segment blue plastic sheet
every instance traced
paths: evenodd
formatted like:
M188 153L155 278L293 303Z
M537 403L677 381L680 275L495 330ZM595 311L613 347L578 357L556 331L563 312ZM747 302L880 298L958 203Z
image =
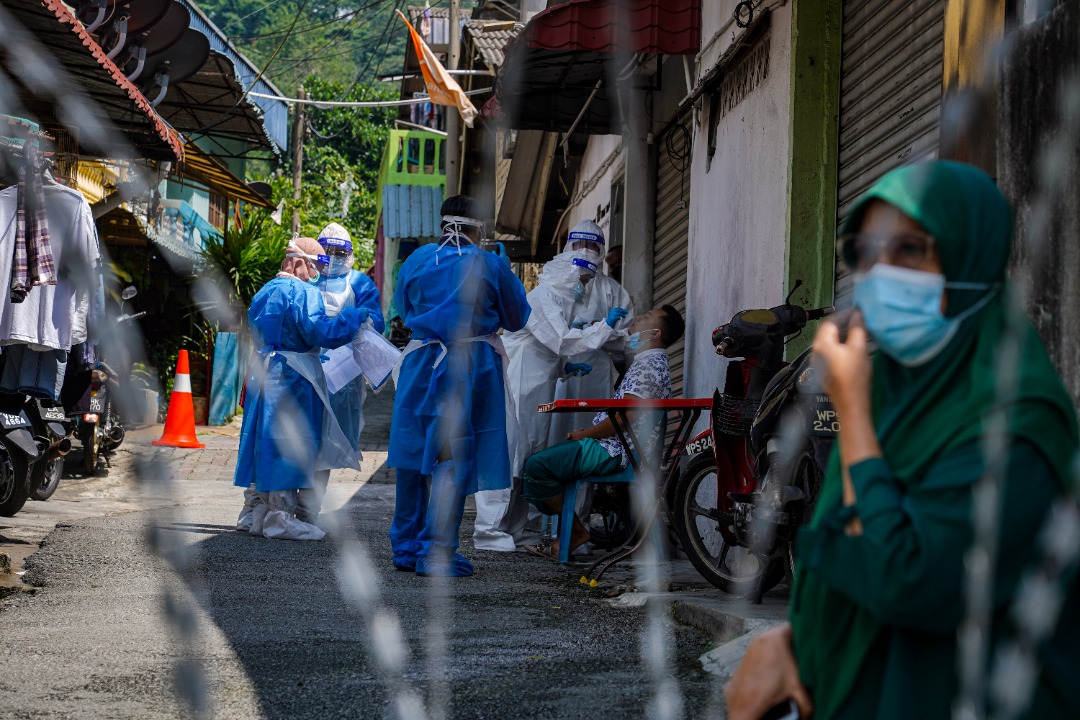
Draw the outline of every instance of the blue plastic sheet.
M220 332L216 335L208 425L226 425L235 414L239 401L239 396L243 374L238 351L238 338L236 333Z

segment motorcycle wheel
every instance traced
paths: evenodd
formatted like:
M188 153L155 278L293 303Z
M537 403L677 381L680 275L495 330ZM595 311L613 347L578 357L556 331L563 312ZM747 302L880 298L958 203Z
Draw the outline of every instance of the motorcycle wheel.
M799 527L810 520L820 487L821 482L820 471L811 453L807 451L803 451L796 463L795 483L803 492L808 499L807 503L802 506L798 520ZM794 580L796 560L796 544L797 532L793 532L791 538L785 544L783 556L785 574L790 584Z
M81 423L79 430L80 439L83 450L83 468L86 474L91 475L96 472L99 449L99 442L97 430L97 425L94 423Z
M11 517L15 515L23 508L29 497L29 486L25 480L28 469L24 463L17 463L12 458L12 463L0 472L0 516Z
M784 577L783 568L774 559L756 553L727 541L718 529L721 521L717 495L717 469L712 453L702 453L692 458L681 477L676 491L675 524L683 550L700 574L714 586L732 595L747 595L770 590Z
M37 501L46 501L54 494L60 483L64 468L64 460L61 456L52 460L36 463L33 467L34 477L31 483L30 498Z

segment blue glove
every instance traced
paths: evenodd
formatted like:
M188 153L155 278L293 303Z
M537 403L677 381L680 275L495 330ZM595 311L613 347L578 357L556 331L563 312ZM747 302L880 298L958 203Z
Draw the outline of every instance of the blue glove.
M356 307L359 323L362 324L368 320L369 316L369 310L361 307Z
M592 370L592 366L585 363L575 363L567 362L564 367L564 371L567 375L581 377L589 374Z
M608 313L606 320L607 323L611 328L615 328L620 321L626 318L628 311L624 308L617 307L611 309Z
M496 251L497 256L501 258L506 264L508 267L510 264L510 259L502 242L496 242L497 252Z

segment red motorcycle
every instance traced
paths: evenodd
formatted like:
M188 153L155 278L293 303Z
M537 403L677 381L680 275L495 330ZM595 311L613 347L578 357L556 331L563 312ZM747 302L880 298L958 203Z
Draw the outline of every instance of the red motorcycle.
M690 458L675 490L674 521L681 545L691 562L710 583L729 593L749 596L756 601L794 569L794 539L798 527L810 517L838 425L832 406L817 383L808 350L788 365L783 360L785 339L800 332L808 322L829 315L833 308L807 309L790 304L790 297L783 305L768 309L743 310L712 333L717 353L733 359L729 364L723 393L714 394L710 428L692 439L684 450Z

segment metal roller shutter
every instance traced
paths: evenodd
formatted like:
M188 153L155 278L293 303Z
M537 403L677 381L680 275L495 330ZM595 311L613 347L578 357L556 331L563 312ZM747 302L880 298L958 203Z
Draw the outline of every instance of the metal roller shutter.
M658 307L665 304L671 305L685 316L686 299L690 183L689 169L691 137L685 125L676 124L658 139L656 216L654 242L653 283L653 306ZM668 349L670 364L673 396L682 396L684 352L684 339Z
M844 218L854 201L882 174L901 165L936 156L938 151L940 112L942 97L945 0L913 0L906 2L891 0L866 0L862 2L845 2L842 33L841 94L839 130L838 222ZM838 257L836 271L835 297L838 305L848 302L852 283Z

